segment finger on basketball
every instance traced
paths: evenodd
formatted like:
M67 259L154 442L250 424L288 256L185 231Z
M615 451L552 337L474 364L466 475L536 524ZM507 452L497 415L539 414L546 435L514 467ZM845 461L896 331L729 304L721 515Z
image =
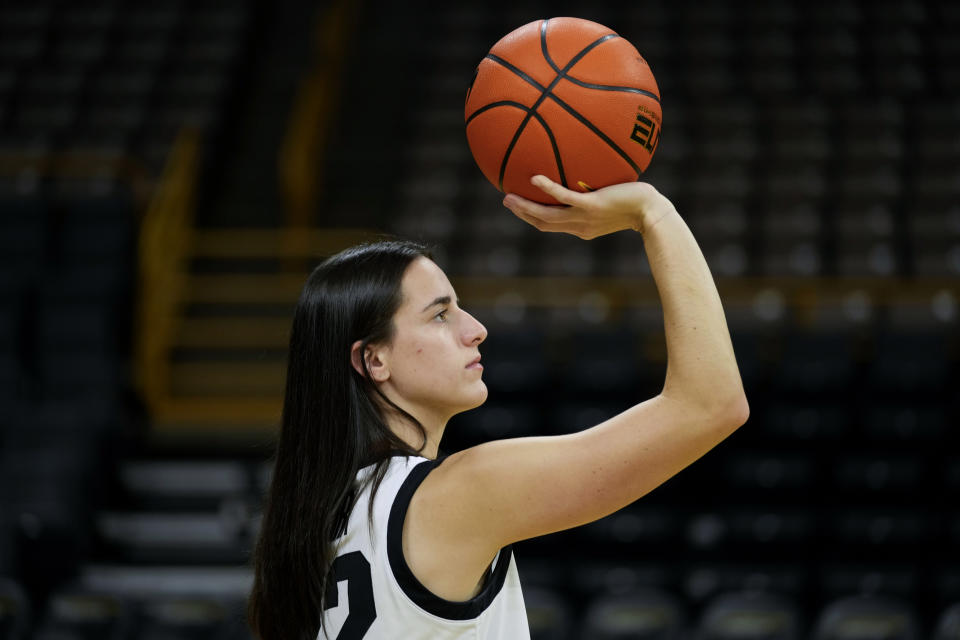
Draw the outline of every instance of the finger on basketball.
M519 218L528 224L541 231L550 231L550 224L531 216L515 211L514 214Z
M523 199L513 195L509 198L505 198L504 202L505 206L512 211L514 215L537 229L541 231L557 231L557 223L549 221L528 212L522 204L518 204L517 199Z
M545 205L535 202L514 194L509 194L504 200L504 204L515 213L519 212L531 217L538 219L544 222L563 222L567 220L569 216L569 207L565 206L555 206Z
M511 208L511 210L515 216L539 230L543 231L547 231L550 224L533 216L526 214L521 209Z
M581 203L582 194L568 189L545 176L541 175L536 175L531 178L531 183L561 203L575 206Z

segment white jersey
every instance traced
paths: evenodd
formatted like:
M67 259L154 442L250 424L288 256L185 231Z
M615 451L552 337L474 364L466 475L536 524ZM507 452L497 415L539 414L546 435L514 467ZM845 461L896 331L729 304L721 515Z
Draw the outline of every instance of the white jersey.
M501 548L479 594L466 602L452 602L436 596L418 581L408 566L402 552L401 533L409 502L426 475L442 461L419 457L393 456L375 497L372 529L368 525L369 485L358 497L348 520L345 533L335 541L336 557L326 593L325 627L319 632L318 640L369 640L387 638L446 640L528 640L530 636L520 582L511 546ZM357 477L360 481L373 471L375 464L359 470Z

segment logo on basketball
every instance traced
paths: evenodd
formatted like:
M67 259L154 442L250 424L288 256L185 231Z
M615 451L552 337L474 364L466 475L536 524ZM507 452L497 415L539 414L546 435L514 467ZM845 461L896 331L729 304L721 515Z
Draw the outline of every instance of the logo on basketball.
M638 143L651 154L656 150L660 137L660 131L655 113L643 107L640 107L636 119L630 138L634 141Z

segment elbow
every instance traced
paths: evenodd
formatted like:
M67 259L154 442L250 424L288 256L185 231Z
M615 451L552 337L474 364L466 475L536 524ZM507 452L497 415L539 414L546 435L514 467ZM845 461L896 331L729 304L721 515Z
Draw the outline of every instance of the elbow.
M750 414L749 404L744 391L741 387L736 391L720 398L713 405L711 413L715 422L725 430L732 432L747 422Z
M660 396L680 399L700 416L701 422L713 425L729 433L735 430L747 422L750 414L749 404L739 376L723 384L710 384L698 392L690 391L680 391L674 386L666 385Z
M731 413L732 422L734 423L734 428L738 428L748 421L750 414L750 407L745 393L741 390Z

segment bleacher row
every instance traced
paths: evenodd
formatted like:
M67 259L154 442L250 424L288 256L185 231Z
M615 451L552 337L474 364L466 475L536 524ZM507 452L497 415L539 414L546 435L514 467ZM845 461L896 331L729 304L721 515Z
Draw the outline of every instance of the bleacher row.
M517 545L523 580L543 625L561 624L568 630L587 624L606 625L619 616L595 616L586 603L624 609L620 615L636 620L647 607L688 613L659 614L662 621L706 619L711 603L728 598L731 591L754 590L750 607L777 597L807 626L831 602L865 590L888 599L875 613L893 627L889 598L900 601L907 617L930 630L937 614L960 596L956 550L960 541L960 521L950 508L960 497L960 466L953 429L960 407L943 389L956 388L955 334L945 331L939 335L892 333L883 347L860 361L852 349L858 335L787 333L781 348L737 348L752 402L752 421L711 454L632 506L608 518L570 532ZM116 581L142 581L160 570L181 586L197 571L210 576L243 564L255 538L259 498L269 482L269 463L130 460L119 469L120 498L96 513L87 571L98 577L75 581L63 595L123 594ZM653 339L628 327L545 333L495 325L479 311L492 330L482 350L491 398L483 407L452 419L443 446L450 451L494 438L568 433L596 424L644 398L662 377L664 361L639 355ZM193 595L200 600L173 610L197 614L196 624L235 626L247 573L227 579L224 593ZM192 589L164 593L146 590L140 599L177 600ZM659 595L623 599L638 588L658 590ZM124 611L146 606L139 600L122 604ZM769 359L768 370L752 358Z
M560 594L540 587L524 590L532 637L541 640L568 640L579 637L601 640L636 638L719 640L732 637L758 637L792 640L805 637L821 640L841 637L952 640L960 627L960 606L952 605L942 610L931 628L920 624L915 611L901 599L866 595L833 599L811 620L805 618L792 599L749 589L728 592L710 599L699 614L689 614L682 598L667 590L634 585L607 595L588 597L581 616L575 616ZM246 576L185 573L172 579L160 571L143 571L141 575L122 575L105 568L90 574L91 581L112 583L117 587L143 587L148 580L155 580L151 595L90 590L58 593L51 601L51 608L33 637L39 640L87 639L190 640L232 640L250 637L241 618L242 602L234 596L185 594L181 584L178 595L162 595L163 587L170 588L187 577L235 590L247 581ZM0 601L4 606L4 638L21 638L32 627L22 590L14 583L0 579ZM584 574L593 589L623 582L630 570L607 571L605 584L596 582L603 569L585 569ZM702 590L719 576L698 568L689 574L690 591ZM766 576L751 574L748 579L761 584ZM851 578L838 573L839 585Z
M811 8L794 2L750 3L740 11L723 2L698 3L695 11L657 1L630 8L550 6L526 2L504 12L484 12L475 7L452 7L434 13L424 30L436 35L418 46L415 82L422 99L407 106L411 133L405 145L397 207L383 223L399 233L439 242L460 258L451 266L455 273L509 275L549 272L561 275L634 275L636 246L628 238L602 238L580 248L576 239L531 238L526 227L502 215L501 196L480 174L464 144L462 98L473 68L499 36L533 18L555 16L560 9L607 24L636 45L650 63L661 89L664 118L661 143L644 177L674 200L696 234L717 274L735 276L885 276L956 277L960 272L960 144L960 51L955 45L956 8L948 3L910 1L905 3L822 2Z
M733 147L756 139L775 142L754 143L751 158L735 157L725 145L687 128L681 106L665 107L664 141L645 178L673 199L698 238L718 275L817 276L883 276L956 277L960 272L960 181L956 174L960 153L954 136L943 142L943 132L960 130L960 102L951 102L906 111L899 103L882 105L865 99L847 110L864 139L848 143L860 155L846 160L823 139L829 134L817 130L827 111L823 102L811 101L804 107L794 106L785 117L794 116L783 129L764 130L753 114L763 109L748 100L739 106L701 107L688 120L716 123L715 128L728 131ZM459 142L461 124L453 113L443 119L451 140L424 143L410 152L409 178L401 191L404 203L394 227L402 234L417 235L448 245L465 258L454 266L459 273L533 274L545 268L560 275L632 275L637 271L627 258L639 249L626 237L601 238L582 248L576 242L528 238L523 228L495 218L489 212L503 211L501 196L479 173ZM906 156L897 148L891 158L876 154L876 132L882 130L893 146L901 147L908 128L885 122L884 107L892 120L917 120L950 151L941 155ZM575 258L562 262L548 260L552 253L572 253ZM430 132L441 129L431 111ZM816 157L805 157L805 149L815 145Z
M86 3L63 7L54 2L12 3L0 9L0 154L24 158L23 170L35 169L52 152L84 153L117 159L132 157L152 171L159 170L174 136L183 126L194 126L214 134L225 99L229 96L248 25L249 3L181 2L176 0L155 3L117 2Z
M706 509L703 500L681 500L701 477L679 490L666 485L623 511L585 527L516 546L534 638L694 637L677 634L700 626L705 638L749 637L740 625L766 629L769 638L955 638L960 592L960 571L954 563L960 520L945 510L925 510L919 501L890 506L891 491L879 483L860 490L885 494L886 506L853 507L848 494L825 508L790 503L813 488L811 471L777 472L775 459L758 465L742 457L725 460L723 483L730 483L742 503L704 483L700 490L723 506ZM56 592L46 608L31 615L15 585L4 583L0 589L0 624L36 626L38 638L192 638L211 633L216 638L246 638L240 617L251 574L242 565L257 531L256 504L269 479L269 464L232 461L128 460L119 471L122 493L132 506L98 513L96 552L77 577ZM960 468L954 465L943 507L960 497ZM865 636L844 635L844 625L872 630ZM752 484L742 480L749 468L759 470ZM814 637L814 622L832 629ZM925 492L910 486L903 495L918 496Z

